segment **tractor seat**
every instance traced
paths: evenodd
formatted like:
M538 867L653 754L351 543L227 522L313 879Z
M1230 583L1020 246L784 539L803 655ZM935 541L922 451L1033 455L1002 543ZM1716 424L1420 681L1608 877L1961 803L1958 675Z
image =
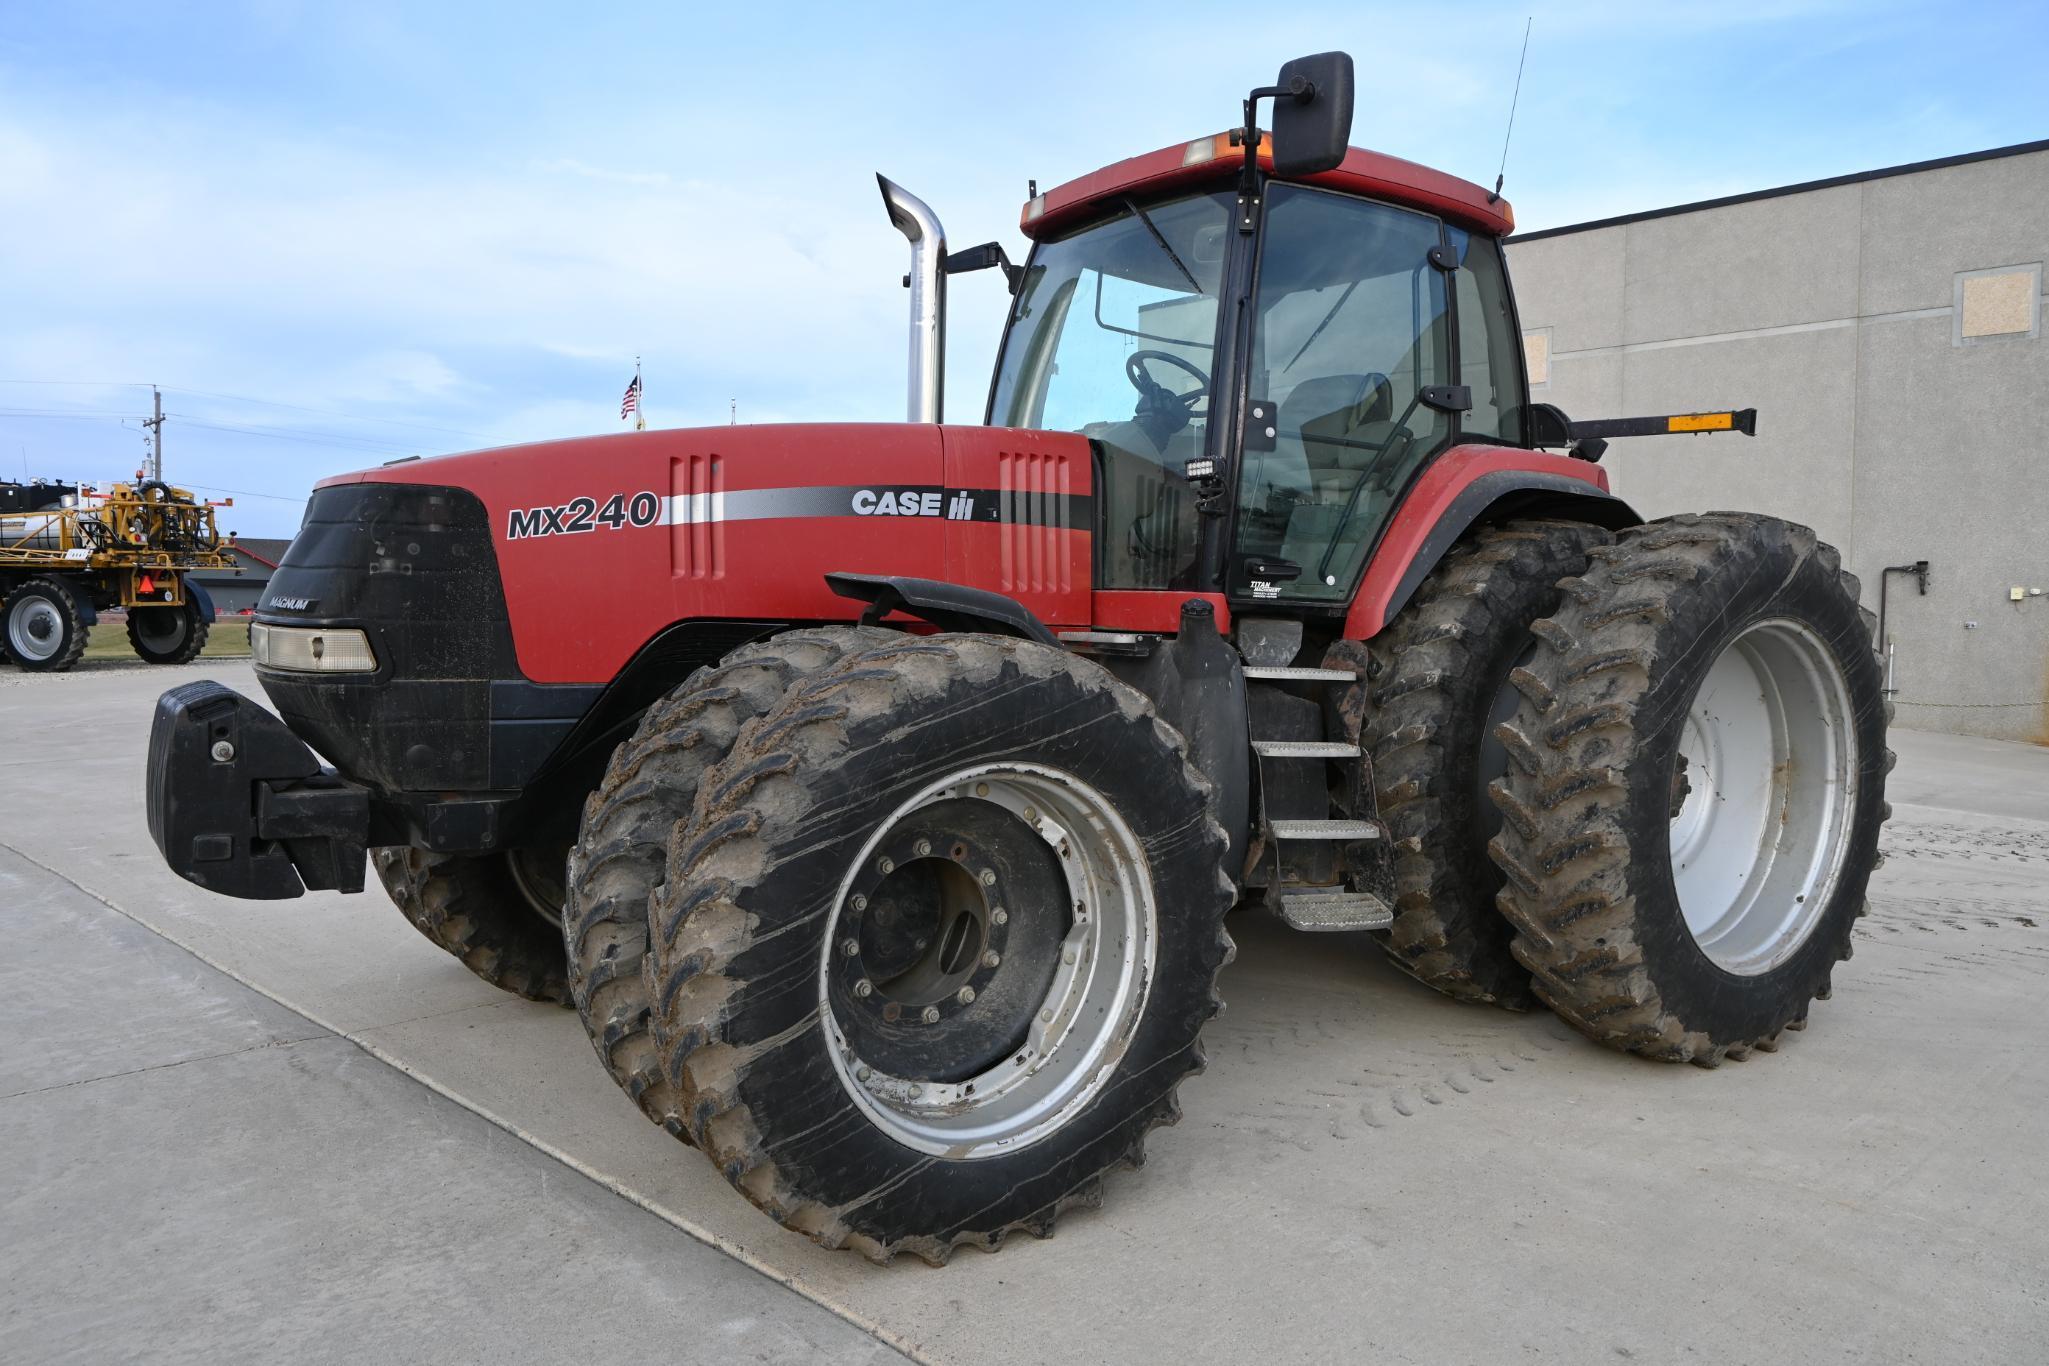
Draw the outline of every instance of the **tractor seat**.
M1281 402L1278 415L1282 432L1299 434L1312 488L1322 500L1348 493L1375 458L1370 446L1386 441L1392 431L1392 386L1384 373L1325 375L1300 382ZM1343 443L1369 443L1366 447Z

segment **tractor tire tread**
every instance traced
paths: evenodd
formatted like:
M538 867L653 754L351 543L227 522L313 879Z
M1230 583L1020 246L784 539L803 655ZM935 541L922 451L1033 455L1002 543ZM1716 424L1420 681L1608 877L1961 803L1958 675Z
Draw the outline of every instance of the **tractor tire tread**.
M1675 1008L1655 979L1653 929L1630 881L1633 845L1624 775L1636 750L1644 703L1661 671L1660 628L1674 615L1669 605L1757 545L1769 542L1795 568L1810 559L1828 575L1868 634L1872 615L1857 602L1857 583L1810 528L1749 514L1717 512L1676 516L1622 532L1614 545L1597 552L1576 593L1535 634L1543 644L1530 667L1555 695L1555 704L1542 710L1527 699L1497 733L1518 762L1492 788L1505 819L1488 852L1505 877L1498 905L1514 932L1513 953L1531 974L1535 994L1561 1018L1597 1042L1655 1059L1706 1065L1779 1049L1784 1031L1804 1028L1810 999L1827 999L1829 966L1849 956L1852 928L1865 909L1863 877L1855 881L1855 911L1819 920L1812 933L1833 937L1803 982L1790 981L1755 1022L1737 1033ZM1876 767L1879 786L1891 761L1888 749ZM1877 822L1856 836L1876 846Z
M853 1250L880 1264L907 1253L937 1267L965 1245L994 1253L1015 1232L1049 1238L1060 1215L1074 1207L1100 1207L1107 1173L1144 1164L1147 1133L1181 1119L1177 1086L1206 1066L1198 1031L1223 1010L1215 979L1236 951L1222 921L1234 894L1223 868L1228 839L1215 817L1208 784L1190 762L1184 740L1154 714L1151 702L1086 659L1032 643L985 634L902 638L800 681L773 713L759 720L706 782L688 839L680 839L672 855L670 877L656 896L655 921L661 941L649 958L657 1034L696 1143L739 1191L778 1222L827 1248ZM1069 1174L1065 1189L1030 1209L989 1216L989 1222L897 1237L859 1230L859 1204L831 1206L807 1194L780 1165L741 1091L764 1053L783 1044L742 1044L728 1026L749 991L775 990L775 984L748 981L738 961L758 944L759 920L734 900L735 884L720 871L759 868L773 853L775 836L800 824L825 770L844 754L850 733L907 711L906 703L938 694L958 674L996 682L1063 670L1082 690L1110 693L1126 721L1147 728L1167 750L1206 813L1170 856L1178 866L1211 869L1215 933L1200 951L1207 981L1177 1025L1188 1041L1148 1070L1148 1086L1159 1092L1124 1122L1119 1150L1108 1160ZM805 1032L817 1030L815 1011Z
M666 1079L648 1030L649 1000L643 965L648 946L650 897L663 884L671 838L692 812L700 779L728 753L747 723L773 706L796 678L834 665L848 653L883 643L897 633L870 627L817 627L785 632L735 648L718 665L695 673L648 709L635 731L613 754L599 786L586 800L577 841L570 854L564 927L573 1002L597 1052L612 1077L654 1122L688 1143L675 1091Z
M1425 580L1391 625L1368 644L1372 706L1366 710L1363 741L1373 760L1379 814L1388 825L1394 848L1395 923L1375 935L1392 962L1409 975L1454 998L1525 1010L1533 1003L1526 971L1509 952L1509 932L1492 903L1501 878L1466 842L1446 834L1445 821L1477 818L1478 788L1469 767L1477 758L1493 696L1477 675L1506 650L1505 667L1526 644L1528 619L1555 606L1558 580L1585 568L1589 551L1605 546L1611 533L1587 523L1528 518L1479 529L1454 548Z
M394 903L416 930L489 984L532 1001L565 1006L572 1004L559 938L542 917L524 902L502 857L453 855L402 846L372 850L371 864Z

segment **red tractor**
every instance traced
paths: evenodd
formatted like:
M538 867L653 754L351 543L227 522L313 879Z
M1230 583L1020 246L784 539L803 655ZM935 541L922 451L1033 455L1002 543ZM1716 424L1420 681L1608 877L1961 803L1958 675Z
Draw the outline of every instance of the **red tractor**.
M1607 434L1752 428L1750 412L1576 424L1530 399L1503 253L1509 206L1466 181L1348 146L1352 64L1330 53L1290 63L1236 130L1124 161L1030 199L1021 223L1034 248L1020 267L993 244L951 254L929 209L884 181L891 217L912 241L911 422L651 431L464 454L350 474L322 483L252 625L256 670L278 716L212 682L175 689L159 702L148 771L150 829L172 869L203 888L258 899L363 887L365 853L400 910L427 936L498 987L577 1008L600 1057L637 1104L778 1221L826 1246L930 1259L1050 1228L1178 1114L1177 1084L1199 1068L1234 906L1260 907L1298 930L1373 934L1404 972L1457 997L1523 1009L1540 1001L1595 1040L1651 1057L1707 1064L1778 1046L1848 956L1885 812L1886 710L1858 586L1808 528L1732 512L1645 521L1611 493L1598 458ZM983 426L939 422L945 277L1000 266L1013 299Z

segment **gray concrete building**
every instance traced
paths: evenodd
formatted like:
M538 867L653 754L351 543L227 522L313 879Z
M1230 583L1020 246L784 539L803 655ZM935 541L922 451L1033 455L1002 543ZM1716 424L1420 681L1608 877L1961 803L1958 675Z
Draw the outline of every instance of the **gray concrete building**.
M2049 743L2049 340L2042 336L2044 259L2049 259L2049 140L1528 234L1509 244L1535 400L1554 403L1575 419L1757 407L1758 436L1668 436L1614 442L1605 458L1617 490L1648 516L1720 508L1759 510L1808 524L1841 550L1876 612L1884 576L1899 726ZM1885 569L1928 561L1925 595L1915 575Z

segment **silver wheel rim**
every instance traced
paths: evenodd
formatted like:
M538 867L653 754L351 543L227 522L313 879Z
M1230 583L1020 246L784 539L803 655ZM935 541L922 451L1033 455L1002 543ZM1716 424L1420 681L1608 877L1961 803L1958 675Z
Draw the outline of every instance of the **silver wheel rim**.
M1058 1131L1100 1093L1126 1052L1148 996L1157 941L1157 910L1149 870L1139 838L1103 795L1071 775L1035 764L995 763L963 768L926 787L879 824L843 878L828 922L817 978L818 999L832 1065L844 1089L867 1118L894 1140L916 1150L953 1159L987 1158L1022 1149ZM965 799L987 802L1009 813L1056 852L1072 906L1067 930L1050 987L1032 1015L1024 1043L976 1076L945 1082L888 1074L859 1058L835 1014L830 972L842 916L855 876L899 823L925 806ZM1015 914L1045 914L1048 908L1017 907Z
M1765 973L1790 958L1807 941L1831 899L1843 865L1857 787L1856 744L1847 684L1823 640L1802 623L1777 618L1746 627L1717 657L1687 709L1673 788L1686 787L1670 823L1671 872L1687 928L1703 952L1724 971L1745 976Z
M63 644L65 621L55 605L40 597L32 597L23 605L9 612L7 625L9 648L19 658L40 662L54 657Z

